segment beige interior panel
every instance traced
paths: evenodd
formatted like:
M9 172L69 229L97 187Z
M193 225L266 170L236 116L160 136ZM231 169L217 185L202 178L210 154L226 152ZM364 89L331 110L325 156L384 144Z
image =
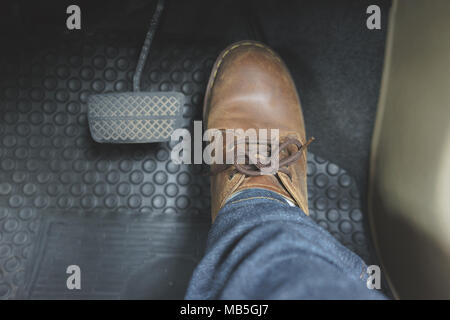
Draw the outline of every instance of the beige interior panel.
M380 99L372 147L369 198L369 211L372 234L382 265L383 273L387 278L397 298L450 298L450 0L400 0L393 2L390 18L385 62Z

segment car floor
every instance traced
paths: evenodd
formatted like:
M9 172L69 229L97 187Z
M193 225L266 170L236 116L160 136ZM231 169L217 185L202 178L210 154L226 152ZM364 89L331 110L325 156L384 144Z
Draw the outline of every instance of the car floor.
M91 140L86 117L86 100L91 93L130 91L133 73L154 5L152 2L135 0L125 3L118 1L80 2L84 15L82 31L68 32L64 25L66 1L26 6L12 4L2 24L9 24L9 30L1 32L10 44L0 55L0 227L0 298L77 299L81 298L112 299L182 298L194 267L202 256L210 224L209 182L202 166L176 165L170 160L171 143L140 145L100 145ZM186 95L183 117L183 126L190 128L193 120L200 120L203 96L210 70L219 52L231 42L246 39L262 40L280 54L290 69L300 94L308 136L316 137L308 156L308 184L311 217L369 263L376 261L366 229L365 200L369 150L381 78L389 1L377 1L382 11L382 30L368 30L365 25L368 1L247 1L216 2L199 1L168 1L141 81L144 91L180 91ZM83 290L66 290L67 267L73 264L79 265L83 275Z

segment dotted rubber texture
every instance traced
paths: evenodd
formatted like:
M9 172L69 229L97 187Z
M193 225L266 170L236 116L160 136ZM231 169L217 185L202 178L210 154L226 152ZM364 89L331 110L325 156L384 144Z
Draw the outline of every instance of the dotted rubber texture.
M56 39L45 48L37 37L35 50L26 49L14 58L3 56L0 65L0 210L0 298L78 299L83 298L182 298L193 269L203 254L209 224L210 199L209 178L201 173L205 170L200 166L176 165L170 161L171 143L126 145L97 144L90 136L87 118L87 99L92 94L130 91L141 39L119 34ZM182 127L191 128L192 121L201 119L201 104L209 73L216 57L226 44L220 43L197 43L165 37L155 41L143 74L142 91L181 91L186 98L183 108ZM308 161L308 178L311 216L341 241L365 259L369 258L358 191L352 177L332 163L309 154ZM82 290L68 290L66 268L73 264L79 265L82 271Z

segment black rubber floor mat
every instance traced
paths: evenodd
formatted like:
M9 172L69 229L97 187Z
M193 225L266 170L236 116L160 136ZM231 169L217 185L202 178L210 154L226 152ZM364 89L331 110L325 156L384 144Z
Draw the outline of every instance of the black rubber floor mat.
M193 270L202 254L206 239L209 224L201 219L186 218L178 215L157 214L113 213L106 211L102 213L97 212L81 216L77 212L55 213L46 216L43 220L40 237L32 259L33 263L23 291L19 293L19 297L35 299L153 299L174 298L183 299L187 285ZM69 265L78 265L81 271L81 290L68 290L66 283L68 276L65 271Z
M59 45L37 50L25 50L15 59L3 56L1 66L0 106L2 110L0 121L0 298L179 298L183 296L190 274L202 253L209 224L210 196L208 177L200 174L201 168L194 166L177 166L170 161L170 144L134 145L99 145L91 139L86 119L86 100L91 93L129 91L141 39L118 34L103 37L67 38L51 42ZM198 44L165 37L155 43L144 74L142 90L183 92L186 96L183 121L185 127L190 127L193 119L201 119L201 105L208 75L216 56L225 44ZM359 198L353 179L335 165L310 154L308 170L311 216L348 246L368 258ZM73 264L79 265L82 271L82 290L67 290L66 285L66 267Z

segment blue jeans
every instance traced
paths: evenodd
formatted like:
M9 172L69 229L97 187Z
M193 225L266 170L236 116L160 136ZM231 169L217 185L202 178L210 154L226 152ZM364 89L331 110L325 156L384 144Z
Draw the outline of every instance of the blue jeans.
M209 233L206 252L193 274L185 299L382 299L386 297L375 289L369 290L366 285L367 277L366 266L362 259L342 245L330 234L302 212L298 207L292 207L279 194L263 189L247 189L228 200L219 213Z

